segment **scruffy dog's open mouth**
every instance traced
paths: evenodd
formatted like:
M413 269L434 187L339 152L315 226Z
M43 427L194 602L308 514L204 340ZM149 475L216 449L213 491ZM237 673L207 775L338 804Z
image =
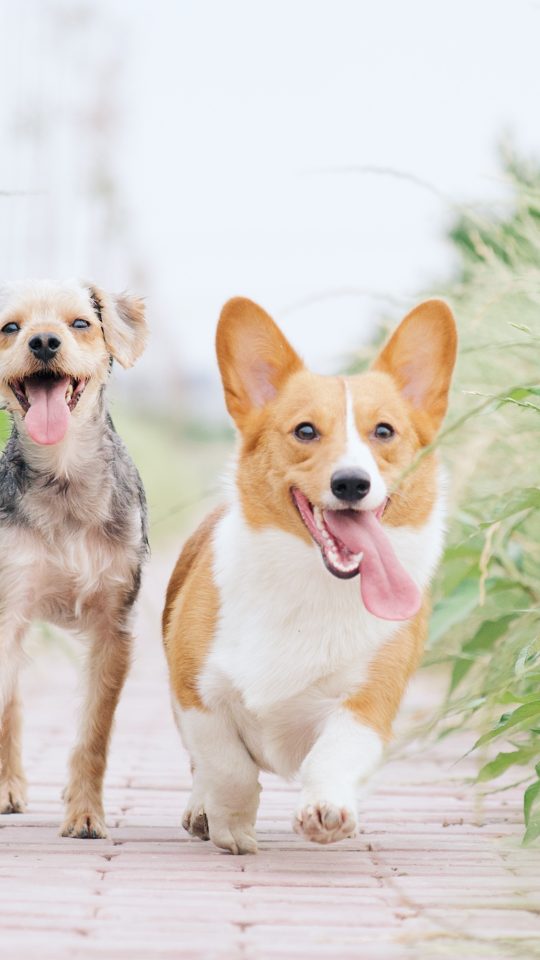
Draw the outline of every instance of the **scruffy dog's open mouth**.
M296 487L291 492L293 501L304 524L320 551L327 569L335 576L347 580L360 574L360 586L363 602L368 611L379 618L391 620L405 620L417 613L421 605L421 594L415 582L399 561L392 544L381 522L386 503L382 504L377 510L343 509L338 510L322 509L315 505Z
M22 410L29 435L36 442L44 445L57 443L64 437L68 427L70 416L80 399L86 387L88 380L63 374L45 372L11 381L10 387Z

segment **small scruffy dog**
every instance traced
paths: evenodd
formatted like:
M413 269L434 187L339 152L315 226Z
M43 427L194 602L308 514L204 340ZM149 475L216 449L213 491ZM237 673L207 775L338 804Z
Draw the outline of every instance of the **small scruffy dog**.
M19 813L25 809L26 784L20 756L21 723L17 681L24 635L32 620L44 620L87 636L89 643L87 687L79 738L71 758L69 781L65 792L66 812L61 835L82 838L98 838L107 836L102 801L102 787L113 716L129 664L131 641L130 615L138 592L147 545L145 496L139 475L113 425L105 405L105 389L113 359L125 367L131 366L144 350L146 331L143 302L126 295L113 297L96 288L76 282L25 281L0 287L0 398L12 417L12 433L0 462L0 813Z

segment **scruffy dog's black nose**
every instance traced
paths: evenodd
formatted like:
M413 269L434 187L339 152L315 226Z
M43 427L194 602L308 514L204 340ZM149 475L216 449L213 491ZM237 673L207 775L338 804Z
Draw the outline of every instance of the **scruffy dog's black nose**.
M343 469L335 472L331 478L331 490L335 497L346 502L354 502L363 499L369 492L371 484L369 475L366 471L359 469Z
M61 340L54 334L46 332L35 335L30 339L28 344L29 348L36 358L46 363L54 357L61 345Z

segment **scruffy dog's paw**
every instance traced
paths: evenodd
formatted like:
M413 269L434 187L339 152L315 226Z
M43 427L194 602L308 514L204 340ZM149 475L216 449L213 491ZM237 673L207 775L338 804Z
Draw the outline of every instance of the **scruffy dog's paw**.
M0 782L0 814L16 814L23 813L26 808L26 783L24 779L19 777L15 777Z
M60 836L81 839L106 839L108 834L103 814L90 811L82 812L72 812L68 811L66 818L61 828L60 832Z
M296 812L293 822L293 826L296 833L311 841L322 844L327 844L352 837L356 831L356 820L354 812L346 807L340 807L328 802L321 802L307 805Z
M206 814L202 806L196 806L192 809L187 807L182 820L182 827L193 836L205 841L210 840L208 821Z

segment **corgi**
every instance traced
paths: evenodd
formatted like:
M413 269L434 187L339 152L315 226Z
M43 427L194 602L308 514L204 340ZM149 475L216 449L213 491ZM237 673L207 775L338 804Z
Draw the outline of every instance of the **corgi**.
M320 376L309 371L270 316L254 302L237 297L224 306L217 329L217 353L227 408L239 431L240 444L226 503L210 515L187 542L177 562L167 590L163 627L175 718L192 763L193 789L182 823L188 832L235 854L255 853L260 769L300 779L301 795L292 826L307 840L326 844L354 836L357 826L357 791L378 765L408 681L422 654L429 613L429 584L442 551L444 535L443 491L439 461L431 447L445 415L457 347L456 325L449 307L442 300L427 300L404 318L367 372L349 376Z

